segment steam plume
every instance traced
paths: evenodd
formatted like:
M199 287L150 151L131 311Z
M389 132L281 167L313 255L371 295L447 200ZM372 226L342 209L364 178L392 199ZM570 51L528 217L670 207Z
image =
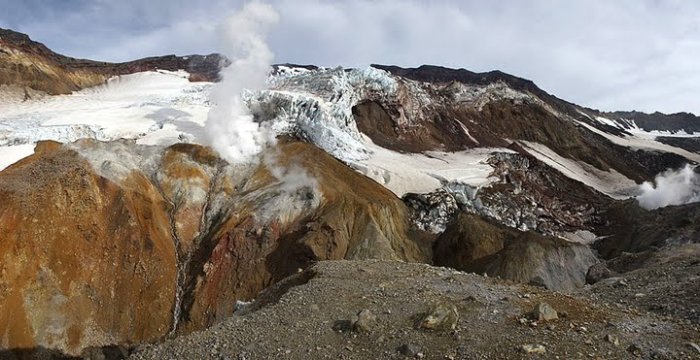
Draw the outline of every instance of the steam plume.
M227 160L232 163L243 163L251 161L253 157L261 151L266 144L274 141L274 135L263 128L253 118L242 97L244 91L262 90L264 87L274 56L266 44L265 35L271 26L279 20L279 16L272 6L257 2L252 2L245 5L241 10L230 17L221 27L220 31L222 38L222 51L231 61L231 65L222 71L222 81L212 90L211 99L214 106L209 112L206 126L210 144Z
M689 164L679 170L668 170L656 176L654 183L648 182L644 182L640 187L642 194L637 197L639 205L647 209L654 209L670 205L677 205L690 203L700 201L700 177Z

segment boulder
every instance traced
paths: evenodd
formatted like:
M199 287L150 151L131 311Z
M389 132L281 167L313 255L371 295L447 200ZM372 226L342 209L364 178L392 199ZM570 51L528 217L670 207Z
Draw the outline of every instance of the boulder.
M459 320L459 314L455 305L444 302L440 302L430 306L426 312L419 315L415 324L417 329L433 330L442 331L455 329Z
M520 346L520 349L523 353L528 354L535 354L539 355L546 354L546 350L545 346L537 344L528 344Z
M375 327L377 319L375 315L368 309L364 309L357 314L354 320L352 327L354 331L359 332L369 332Z
M589 268L586 274L586 284L594 284L602 280L615 276L614 272L610 270L604 262L599 263L595 264Z
M558 315L556 310L552 306L547 303L538 303L535 307L530 314L531 318L536 321L550 321L558 319Z

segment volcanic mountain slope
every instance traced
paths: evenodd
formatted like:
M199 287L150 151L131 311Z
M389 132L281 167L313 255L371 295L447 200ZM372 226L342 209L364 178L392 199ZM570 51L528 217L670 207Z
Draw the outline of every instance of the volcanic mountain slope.
M541 232L561 235L565 232L598 228L601 219L596 215L605 211L612 198L627 198L639 193L637 182L652 179L659 171L700 161L699 154L657 142L653 137L625 133L595 117L593 112L548 95L530 82L501 73L475 74L467 71L430 67L404 69L376 66L370 68L350 70L330 69L283 68L271 80L271 88L249 101L261 118L317 145L388 188L400 196L444 191L449 196L441 197L461 210L489 217L522 230L535 229ZM418 224L419 228L440 232L449 219L429 218L444 225L433 227L428 223ZM438 202L436 207L444 208L447 204Z
M588 124L613 136L621 132L597 121L583 109L546 93L529 81L499 72L477 74L464 70L455 70L425 66L415 69L404 69L373 65L400 77L395 101L387 101L379 104L371 102L358 105L355 109L360 130L368 134L376 143L390 148L414 151L434 150L439 147L452 151L485 146L500 147L509 145L509 140L520 140L527 149L529 143L543 145L560 156L585 163L600 171L614 170L635 181L648 178L670 166L675 167L683 163L684 158L671 156L660 160L654 153L635 151L611 142L581 124ZM386 133L393 143L387 142L379 133ZM395 132L381 131L386 128Z
M231 320L267 326L266 314L276 311L269 298L285 302L284 291L291 289L305 299L330 291L323 307L335 301L334 311L302 319L298 308L282 317L288 326L312 327L321 344L359 347L351 338L337 338L332 325L341 310L349 317L358 312L354 299L368 300L367 286L383 288L402 283L394 299L376 298L371 312L381 313L380 303L388 302L391 313L418 310L415 298L440 300L430 294L444 291L465 296L450 299L463 317L456 330L510 332L502 350L481 344L473 351L446 348L460 341L459 332L409 335L402 325L411 315L388 319L388 337L434 346L436 356L515 356L512 348L539 341L529 335L543 336L551 352L571 359L570 347L578 344L573 358L599 355L622 359L630 355L681 357L691 354L684 343L698 344L696 323L689 323L697 267L695 205L644 211L631 198L639 194L639 183L666 169L700 161L692 146L679 146L695 139L690 125L679 125L685 132L658 133L652 122L670 119L659 115L638 123L624 115L598 112L558 99L526 80L499 72L480 73L429 66L412 69L376 65L361 69L323 68L285 64L273 67L267 90L246 93L244 99L261 129L279 140L247 165L228 163L209 147L189 143L207 143L206 121L212 82L191 83L198 73L185 59L160 58L123 65L65 58L17 33L5 31L0 37L2 72L11 87L0 87L0 167L0 222L0 348L13 350L0 356L56 354L102 356L114 350L123 358L126 349L203 329L226 320L242 306L251 316ZM215 356L210 347L224 343L219 327L145 352L143 356ZM574 320L546 327L519 320L526 309L508 302L533 294L574 315ZM632 289L681 291L668 278L682 279L681 311L659 311L659 303L677 301L663 296L629 302ZM395 261L437 264L508 280L503 282L453 272L473 294L460 287L444 287L440 269L400 264ZM78 90L124 73L96 86L56 97L21 89L34 83L48 93ZM371 353L397 357L396 344L383 337L390 350L367 347ZM340 259L380 259L372 266L354 262L323 263ZM608 323L615 324L614 338L599 346L594 341L608 334ZM429 285L422 287L410 277L426 269ZM182 352L181 341L197 341L196 353ZM269 358L278 349L268 341L258 353ZM328 286L324 271L348 287ZM352 275L358 266L383 277ZM541 286L553 292L515 285L513 281ZM234 355L248 352L245 348L232 347ZM249 307L235 301L259 300ZM682 258L680 268L667 260ZM261 340L235 333L237 339ZM474 307L470 295L484 305ZM646 344L639 334L653 336ZM555 345L563 336L572 341Z
M190 73L190 81L215 81L222 66L226 64L226 60L217 54L205 56L196 55L181 57L172 55L148 58L122 63L111 63L72 58L55 53L42 44L31 40L27 35L10 30L0 28L0 85L10 85L42 91L52 95L66 94L86 88L102 84L112 76L129 74L159 69L172 71L185 70Z
M173 333L202 329L231 315L237 300L251 300L264 288L317 260L374 258L390 260L427 261L426 256L407 236L408 222L405 205L382 187L356 173L313 146L297 142L285 143L270 151L257 167L236 167L226 164L208 149L194 145L175 145L166 149L140 146L127 142L105 143L82 141L69 146L56 143L40 143L35 154L0 173L0 199L1 266L0 331L3 348L31 348L39 346L78 356L84 348L155 341Z

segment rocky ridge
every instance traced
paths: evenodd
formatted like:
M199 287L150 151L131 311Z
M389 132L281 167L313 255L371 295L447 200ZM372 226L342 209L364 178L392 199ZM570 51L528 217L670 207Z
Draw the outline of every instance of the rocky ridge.
M146 58L123 63L113 63L73 58L55 53L42 44L32 40L27 35L10 30L0 28L0 85L8 85L45 92L52 95L65 94L102 84L111 77L158 69L171 71L184 70L190 73L190 81L218 81L220 69L227 64L227 60L218 54L182 56L172 55ZM25 94L29 96L30 92L25 89Z

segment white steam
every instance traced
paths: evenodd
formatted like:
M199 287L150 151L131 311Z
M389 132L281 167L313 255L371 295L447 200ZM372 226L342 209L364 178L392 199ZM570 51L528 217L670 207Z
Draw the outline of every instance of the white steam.
M233 164L248 164L262 159L262 165L266 167L275 179L272 195L257 214L265 223L274 218L283 223L289 223L303 211L318 205L321 195L318 189L318 182L303 167L290 163L285 166L279 162L278 150L274 145L276 132L269 123L256 122L246 100L252 98L254 93L265 89L274 56L266 42L265 35L279 19L277 12L269 5L254 1L247 4L238 12L233 15L221 26L222 52L232 63L222 71L222 81L212 89L211 100L213 106L208 115L206 126L208 138L212 146L224 159Z
M274 178L279 181L280 191L287 194L294 194L306 190L314 192L318 192L318 181L303 167L291 161L285 167L280 160L282 154L278 151L272 149L267 152L263 158L263 163Z
M208 115L206 127L210 143L226 160L232 163L243 163L251 161L263 148L267 144L274 141L274 133L267 131L255 121L242 96L245 91L252 91L264 89L274 55L267 45L265 36L271 26L279 20L279 16L272 6L257 2L252 2L245 5L241 10L230 17L221 27L222 51L231 61L231 65L222 71L222 81L216 85L211 94L211 100L214 105Z
M289 224L303 213L318 207L323 196L320 190L318 181L303 166L295 164L292 158L285 166L281 160L282 153L276 148L270 148L262 158L262 163L270 172L275 179L275 188L274 197L265 202L256 215L261 218L263 222L268 223L274 219L283 224Z
M637 198L639 205L647 209L654 209L670 205L680 205L700 201L700 177L695 172L693 167L687 165L679 170L668 170L657 175L654 182L645 182L640 185L641 194Z

